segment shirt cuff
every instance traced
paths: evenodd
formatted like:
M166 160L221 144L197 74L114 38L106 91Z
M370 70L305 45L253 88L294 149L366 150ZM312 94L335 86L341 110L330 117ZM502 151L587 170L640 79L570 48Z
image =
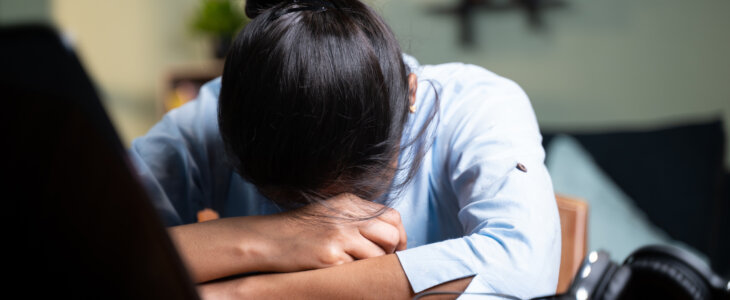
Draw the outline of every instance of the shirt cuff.
M458 297L457 300L478 300L491 299L483 294L487 293L495 293L494 289L485 282L483 276L477 274L472 280L465 290L463 294Z
M473 251L463 239L453 239L396 252L396 254L405 273L410 283L414 293L418 293L431 287L457 279L472 276L476 274L471 266L481 263L473 260L470 255L463 255Z

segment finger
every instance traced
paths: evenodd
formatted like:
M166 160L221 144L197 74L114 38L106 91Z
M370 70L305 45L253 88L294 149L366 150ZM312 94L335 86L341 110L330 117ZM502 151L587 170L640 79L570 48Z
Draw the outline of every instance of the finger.
M314 268L323 268L335 266L354 261L354 260L358 259L345 252L345 250L338 247L332 247L322 251L318 255L319 261L319 265Z
M402 223L398 223L397 230L398 228L399 236L399 243L396 247L395 251L399 251L407 249L407 235L404 227Z
M395 251L405 250L407 247L407 235L404 227L402 221L400 214L396 209L389 208L386 212L382 214L377 218L394 226L398 230L399 236L398 243L395 248Z
M397 247L400 243L400 234L398 229L393 225L376 218L368 221L359 226L358 229L363 237L378 245L383 250L387 253L394 253Z
M354 239L350 241L344 251L351 256L356 259L364 259L381 256L386 254L384 250L381 247L364 237L360 236L359 238Z
M347 253L344 253L341 257L341 259L334 265L338 265L347 263L352 262L358 259L359 258L354 257L351 255Z

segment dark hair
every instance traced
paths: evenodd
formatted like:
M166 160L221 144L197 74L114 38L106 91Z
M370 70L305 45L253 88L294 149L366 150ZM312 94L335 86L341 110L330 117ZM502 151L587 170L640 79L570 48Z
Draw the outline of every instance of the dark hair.
M241 176L256 186L260 192L276 203L289 208L323 200L341 193L351 193L363 199L373 200L382 192L405 185L416 173L421 156L410 162L408 177L397 184L391 184L390 179L397 169L393 166L400 150L401 138L409 112L408 70L403 61L401 50L391 30L373 10L358 0L258 1L248 0L246 10L252 20L239 34L226 57L219 102L219 127L229 158Z

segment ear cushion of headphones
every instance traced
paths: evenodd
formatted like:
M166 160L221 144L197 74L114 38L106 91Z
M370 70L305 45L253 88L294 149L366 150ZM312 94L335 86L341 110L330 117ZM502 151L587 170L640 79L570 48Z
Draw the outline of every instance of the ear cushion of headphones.
M666 256L652 257L644 256L642 257L635 257L628 262L628 265L631 269L631 279L622 293L621 299L694 299L698 300L711 299L711 290L707 284L699 274L682 262Z
M609 277L603 285L601 291L596 293L597 297L599 294L601 300L615 300L620 299L622 293L631 279L631 271L629 267L624 265L617 268L615 272Z

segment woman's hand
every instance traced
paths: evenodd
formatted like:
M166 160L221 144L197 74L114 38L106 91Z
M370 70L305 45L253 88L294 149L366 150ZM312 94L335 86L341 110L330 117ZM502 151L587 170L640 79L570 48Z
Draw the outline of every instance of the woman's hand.
M289 272L329 267L357 260L380 256L406 249L406 234L398 212L380 204L364 200L350 194L343 194L320 203L311 204L299 209L266 217L248 227L249 231L256 233L268 248L263 259L266 271ZM384 213L373 218L372 215L384 209Z
M313 204L291 211L272 215L225 218L206 222L170 227L168 231L195 282L204 282L232 275L250 272L291 272L329 267L356 260L379 256L406 248L406 235L398 212L379 204L364 200L349 194L343 194L319 204ZM384 213L375 218L365 219L382 209L386 209Z

